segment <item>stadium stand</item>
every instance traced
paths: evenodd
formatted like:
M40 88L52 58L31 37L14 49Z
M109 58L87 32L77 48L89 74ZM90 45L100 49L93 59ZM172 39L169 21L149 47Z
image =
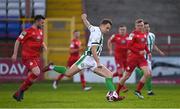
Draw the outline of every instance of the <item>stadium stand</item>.
M152 32L156 34L157 38L156 42L160 47L161 48L167 52L168 52L168 55L180 55L180 51L179 53L180 47L180 37L180 30L179 32L180 24L180 19L179 21L180 16L179 12L180 4L179 6L180 2L179 0L172 0L174 1L168 0L160 0L156 1L152 0L149 0L145 2L142 0L138 0L138 2L135 0L113 0L111 1L107 0L103 0L102 4L101 1L95 0L84 0L84 1L86 12L89 16L89 20L94 24L98 25L98 24L102 18L106 17L107 18L111 18L113 22L113 27L111 33L108 35L110 35L115 32L116 34L118 26L118 25L123 24L123 25L127 25L129 31L127 32L131 32L134 27L134 23L135 19L140 18L142 18L150 23ZM108 55L106 47L105 45L103 55ZM171 36L171 40L171 44L168 44L168 36ZM177 44L173 45L172 43L176 43ZM105 43L107 41L107 37L106 39Z
M3 57L7 57L11 56L14 43L15 40L19 35L22 30L31 26L32 25L31 21L25 19L26 15L26 6L28 5L27 2L28 0L0 0L0 40L0 56ZM46 0L29 0L30 9L30 16L28 17L32 17L38 14L46 15Z

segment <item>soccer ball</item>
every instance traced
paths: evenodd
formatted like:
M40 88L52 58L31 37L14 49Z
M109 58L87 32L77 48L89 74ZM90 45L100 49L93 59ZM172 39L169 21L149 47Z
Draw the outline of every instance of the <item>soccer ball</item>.
M118 98L118 93L117 95L116 91L110 91L106 94L106 98L109 102L116 101Z

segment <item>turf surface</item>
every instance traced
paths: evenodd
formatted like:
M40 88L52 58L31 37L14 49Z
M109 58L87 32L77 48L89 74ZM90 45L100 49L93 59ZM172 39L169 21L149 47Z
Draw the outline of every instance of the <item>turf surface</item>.
M133 91L135 87L134 85L128 85L129 89L128 93L123 94L126 98L125 100L117 102L110 102L106 101L105 96L107 92L107 91L104 84L88 84L94 88L90 91L86 92L81 90L81 85L76 83L61 83L58 88L59 89L54 90L51 85L51 83L39 83L35 84L25 93L25 97L23 101L21 102L16 102L13 98L12 100L12 95L19 85L19 83L15 83L3 84L1 82L0 87L0 108L122 108L126 107L131 108L140 108L138 107L145 108L180 108L180 85L156 85L154 86L155 96L149 96L147 95L145 90L143 90L143 94L145 98L144 100L141 100L134 96Z

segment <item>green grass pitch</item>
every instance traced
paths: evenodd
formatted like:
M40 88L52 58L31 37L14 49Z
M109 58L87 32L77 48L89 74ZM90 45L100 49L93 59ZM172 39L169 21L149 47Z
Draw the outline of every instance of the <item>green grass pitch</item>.
M54 90L49 82L45 82L47 83L39 83L35 84L25 93L25 97L23 101L21 102L16 102L13 98L12 100L12 95L19 85L19 83L0 84L0 108L126 108L124 107L133 108L140 108L138 107L145 108L180 108L180 85L156 85L154 86L155 96L147 96L146 92L147 91L143 90L143 94L145 98L144 100L141 100L134 96L133 92L135 88L135 85L128 85L129 89L130 90L126 93L122 94L127 98L122 101L114 102L110 102L106 101L105 96L107 92L105 85L106 84L87 84L93 87L94 88L90 91L86 92L81 90L81 85L77 83L72 83L66 82L60 83L60 84L57 90Z

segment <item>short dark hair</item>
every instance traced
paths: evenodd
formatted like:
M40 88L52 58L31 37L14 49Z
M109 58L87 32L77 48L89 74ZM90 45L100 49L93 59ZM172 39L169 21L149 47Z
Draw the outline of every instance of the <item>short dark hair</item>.
M125 25L120 25L119 28L126 27Z
M144 25L148 25L149 24L146 20L144 23Z
M81 32L78 30L74 30L73 33L77 32Z
M41 19L45 20L45 17L41 15L37 15L34 17L34 21L41 20Z
M145 21L142 19L138 19L134 22L136 23L140 23Z
M112 20L110 19L103 19L100 24L108 24L109 23L112 27Z

